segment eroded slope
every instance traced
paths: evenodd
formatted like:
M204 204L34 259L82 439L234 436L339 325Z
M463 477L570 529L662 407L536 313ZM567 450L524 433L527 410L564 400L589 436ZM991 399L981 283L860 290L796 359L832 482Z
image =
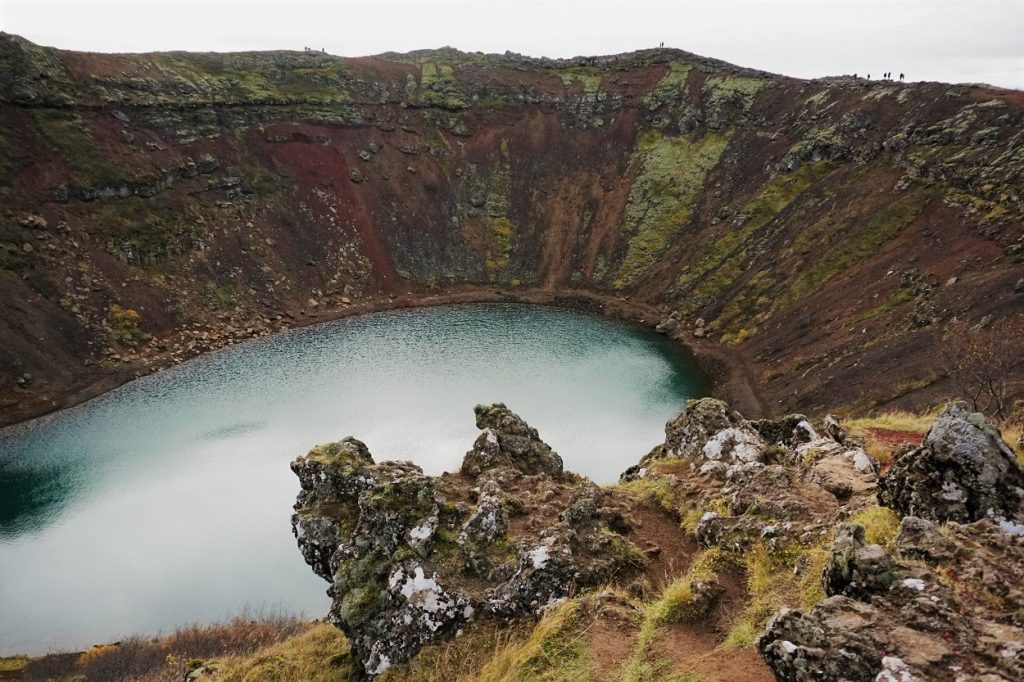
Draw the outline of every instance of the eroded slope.
M1024 246L1020 202L1024 154L1021 93L976 86L782 78L670 50L556 61L440 50L345 60L316 52L106 55L54 51L5 34L0 41L0 199L6 209L0 227L0 393L5 421L51 409L131 376L229 342L327 315L405 304L439 294L484 298L526 296L610 302L649 321L676 313L676 333L688 337L693 329L714 344L735 344L770 412L798 406L805 410L927 401L952 391L936 361L946 324L954 318L997 326L1021 315Z

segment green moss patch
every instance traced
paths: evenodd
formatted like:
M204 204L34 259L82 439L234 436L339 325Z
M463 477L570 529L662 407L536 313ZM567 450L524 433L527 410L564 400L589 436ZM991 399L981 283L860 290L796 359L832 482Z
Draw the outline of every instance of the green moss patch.
M100 100L114 103L128 100L145 105L176 104L277 104L292 103L315 104L342 104L352 101L345 87L350 77L347 68L341 59L317 52L277 52L215 54L155 53L132 61L132 73L103 79L95 78L89 83L92 94Z
M669 64L669 70L658 83L643 99L644 104L649 110L654 110L666 105L671 106L678 105L686 92L687 81L692 68L691 64L672 60Z
M582 85L585 95L589 97L596 95L599 90L603 75L601 70L594 67L576 67L574 68L559 70L557 74L561 79L567 88L571 88L578 82Z
M737 105L745 111L750 108L758 92L771 83L768 79L731 75L711 77L706 82L704 88L710 107L719 107L727 103Z
M823 254L810 267L806 267L784 296L777 301L775 310L816 291L832 278L866 260L901 232L920 215L931 199L931 193L926 190L919 190L903 197L890 204L863 223L834 231ZM794 250L805 248L810 251L819 245L806 242L810 238L805 234L803 239L794 244Z
M454 70L451 65L428 62L421 65L419 104L427 106L433 106L451 110L458 110L466 107L465 97L454 74Z
M675 283L674 291L682 297L680 312L689 312L718 299L724 290L743 274L750 253L762 239L754 239L760 231L803 192L828 174L833 166L827 162L803 165L796 172L774 176L765 186L741 211L742 226L715 239L706 241L685 267ZM733 309L726 311L729 321L749 314L770 285L770 280L763 276L746 295L740 296Z
M693 141L685 137L669 138L658 132L646 132L638 140L632 163L640 165L639 171L631 189L620 232L629 240L627 250L614 281L615 288L620 289L635 283L649 266L661 255L690 219L693 205L709 171L716 165L729 140L729 135L710 133Z

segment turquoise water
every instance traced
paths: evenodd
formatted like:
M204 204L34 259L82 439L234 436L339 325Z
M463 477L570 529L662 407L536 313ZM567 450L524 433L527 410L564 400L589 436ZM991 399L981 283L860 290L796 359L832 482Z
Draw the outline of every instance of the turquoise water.
M314 445L352 435L367 443L376 460L410 458L430 474L456 470L476 436L474 404L502 401L528 421L565 460L566 467L606 484L663 438L663 424L706 387L692 360L668 340L639 327L558 309L518 305L471 305L389 312L336 321L242 344L136 381L78 407L0 431L0 654L75 649L136 633L155 634L185 623L217 620L240 612L281 609L320 617L327 609L326 585L303 563L290 532L290 512L298 486L288 462Z

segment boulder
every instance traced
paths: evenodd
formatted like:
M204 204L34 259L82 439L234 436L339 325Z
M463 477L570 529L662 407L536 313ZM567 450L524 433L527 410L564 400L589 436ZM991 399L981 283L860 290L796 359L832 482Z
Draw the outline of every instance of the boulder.
M834 415L828 414L825 418L824 422L826 434L827 435L838 443L842 444L846 443L847 435L840 422L839 418Z
M700 460L711 460L729 462L752 462L760 459L766 446L760 436L740 414L732 410L723 401L711 398L688 401L682 414L666 424L665 432L664 455L671 457L688 457Z
M826 594L851 596L870 600L871 595L886 591L900 576L893 558L879 545L866 543L864 527L856 524L842 523L837 528L830 560L823 570L822 581Z
M541 473L556 476L563 472L562 458L539 438L537 431L529 426L503 404L498 403L490 406L478 405L475 409L477 427L483 431L476 440L471 451L466 454L461 470L464 475L476 476L488 469L501 466L512 467L527 474Z
M950 562L956 557L956 545L939 532L939 526L930 521L915 517L904 517L901 522L900 529L894 541L894 546L904 557L933 562Z
M663 334L670 335L674 334L680 329L680 321L674 317L667 317L658 323L656 327L656 332Z
M31 229L43 230L47 229L48 224L45 218L36 214L23 214L18 219L18 223L23 227Z
M219 168L220 164L219 160L209 154L203 154L200 158L196 165L198 172L204 174L212 172L218 168Z
M915 516L938 522L954 521L965 523L988 517L996 521L1008 532L1024 535L1024 472L1018 464L1013 450L1002 438L1000 432L982 414L970 412L966 404L961 402L949 404L938 417L920 446L897 458L888 472L878 481L878 503L892 508L905 516Z

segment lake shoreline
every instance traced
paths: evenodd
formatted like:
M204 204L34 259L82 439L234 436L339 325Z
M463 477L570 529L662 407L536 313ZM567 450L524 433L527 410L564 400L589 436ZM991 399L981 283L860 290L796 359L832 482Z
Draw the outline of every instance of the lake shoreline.
M126 355L120 363L101 365L84 380L60 395L43 395L35 399L28 396L13 408L0 413L0 429L29 422L37 418L87 402L136 379L180 364L223 348L250 340L340 319L395 310L477 303L516 303L558 307L638 324L653 329L672 311L623 296L578 289L510 289L497 287L463 286L433 293L417 292L372 296L349 304L316 311L285 311L279 318L281 323L275 326L253 324L254 332L247 338L216 336L204 339L211 347L181 357L168 350ZM769 404L758 387L754 363L738 350L707 339L696 338L681 329L666 335L693 357L708 379L710 395L726 400L743 413L755 416L770 416ZM169 335L146 348L169 347L175 335Z
M0 437L0 500L5 500L0 548L1 620L0 649L36 655L38 646L81 647L96 639L114 641L120 632L147 632L194 619L201 623L252 604L280 604L298 612L321 613L324 589L295 553L289 510L295 502L295 481L288 466L297 454L351 435L365 442L376 461L413 461L429 477L459 470L462 453L480 437L471 406L504 402L520 410L550 437L566 467L601 485L613 484L636 459L626 453L648 452L689 399L707 393L707 380L691 354L644 326L567 308L503 302L413 307L325 322L226 348L132 382L83 405L7 429ZM71 575L59 568L71 562L77 567ZM100 595L94 585L117 586Z

